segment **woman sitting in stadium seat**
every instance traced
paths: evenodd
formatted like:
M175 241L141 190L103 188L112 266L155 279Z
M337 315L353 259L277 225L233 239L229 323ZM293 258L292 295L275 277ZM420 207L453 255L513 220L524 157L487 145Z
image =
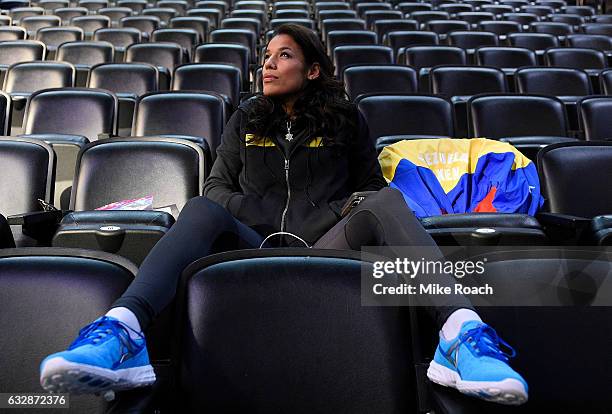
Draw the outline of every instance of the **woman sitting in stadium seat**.
M149 362L143 330L174 298L180 274L187 265L199 258L220 251L259 247L268 235L279 233L283 245L301 244L302 239L315 247L358 250L365 245L398 246L436 246L408 208L400 192L388 187L382 176L373 144L369 138L366 125L353 104L347 100L342 84L333 77L333 66L316 34L300 26L288 24L280 27L267 46L263 71L263 95L245 101L229 120L210 175L205 185L204 196L189 200L176 223L154 248L143 263L135 280L109 312L83 329L68 350L48 356L41 364L41 384L45 389L60 392L99 392L150 385L155 381L155 374ZM489 400L509 404L520 404L527 400L527 383L507 365L509 355L499 349L500 340L493 329L481 321L468 300L460 296L432 309L440 329L440 341L427 375L434 381ZM340 209L353 192L377 191L342 218Z

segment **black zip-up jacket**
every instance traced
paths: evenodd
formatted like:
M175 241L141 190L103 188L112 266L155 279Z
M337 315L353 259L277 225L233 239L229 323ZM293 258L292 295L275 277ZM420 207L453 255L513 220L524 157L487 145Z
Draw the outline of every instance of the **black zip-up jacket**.
M369 137L367 125L359 114L358 133L341 154L335 149L326 147L319 137L310 137L303 131L292 131L295 137L286 156L278 143L283 136L255 139L243 129L246 122L246 102L232 116L226 126L211 173L204 185L204 195L228 209L233 216L265 237L273 232L284 231L298 235L311 245L339 221L341 208L353 192L378 190L388 185L382 176L374 146Z

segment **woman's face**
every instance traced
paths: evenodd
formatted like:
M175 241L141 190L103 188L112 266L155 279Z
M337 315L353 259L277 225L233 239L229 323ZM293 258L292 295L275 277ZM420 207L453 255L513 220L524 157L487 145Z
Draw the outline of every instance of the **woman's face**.
M318 64L314 64L311 68L306 67L305 59L302 50L290 35L281 34L274 37L268 44L266 51L263 69L263 91L264 95L273 97L285 96L290 97L300 91L307 79L315 79L319 74Z

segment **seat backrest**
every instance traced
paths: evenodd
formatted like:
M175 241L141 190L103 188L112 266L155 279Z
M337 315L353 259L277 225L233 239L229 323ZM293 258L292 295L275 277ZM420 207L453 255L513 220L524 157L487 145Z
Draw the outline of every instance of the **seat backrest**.
M237 107L240 101L241 79L241 73L239 69L230 65L193 63L180 66L176 68L172 78L172 83L171 90L211 91L226 96L230 100L232 107Z
M153 92L158 90L158 71L156 67L145 63L110 63L94 66L91 70L88 82L88 87L93 88L97 88L109 90L117 94L132 94L138 96L143 95L149 92Z
M466 52L461 48L449 46L415 46L406 49L405 53L406 63L416 68L428 68L440 65L465 65L467 62Z
M0 328L4 333L0 339L0 345L5 355L0 362L0 368L3 373L0 379L0 389L34 393L42 392L39 380L39 364L48 355L65 349L81 328L105 313L113 302L120 296L133 279L138 268L123 258L105 253L76 249L31 248L27 249L0 249L0 315ZM101 412L105 404L99 397L71 395L68 413Z
M179 310L180 347L177 377L185 411L204 410L237 412L254 410L260 412L347 412L374 411L381 413L410 412L415 402L415 394L411 391L413 370L410 366L409 324L406 318L406 310L399 307L361 306L360 270L371 268L371 263L360 262L357 255L325 250L305 249L263 250L213 256L211 260L199 262L187 270L179 292L184 299ZM230 286L241 286L235 291Z
M20 26L26 29L33 37L37 31L42 28L49 27L55 27L60 25L61 21L60 17L54 16L32 16L23 18L20 22Z
M118 24L119 20L124 17L131 16L133 12L132 8L126 7L109 7L107 8L102 8L97 11L97 14L109 17L111 20L111 25L115 25Z
M64 8L54 9L54 14L62 19L62 24L69 24L73 17L83 16L87 15L88 11L85 7L66 7Z
M10 65L15 63L24 62L35 60L43 60L45 56L46 47L41 41L25 40L19 40L17 41L7 41L0 43L0 65Z
M362 30L336 30L338 31L333 31L328 34L328 43L327 45L329 54L333 53L334 48L338 46L351 45L377 45L377 36L375 32Z
M385 42L385 37L389 32L398 31L413 31L418 30L418 24L415 20L401 19L386 19L382 20L377 20L374 24L374 29L378 36L378 40L381 44Z
M73 87L76 74L76 69L72 64L65 62L33 61L18 63L10 66L5 77L4 82L3 90L9 93L31 93L43 89L52 88Z
M500 69L489 67L447 66L439 66L431 69L430 76L433 94L440 94L448 97L459 96L468 96L485 93L503 93L507 91L506 75Z
M141 97L138 102L135 111L131 136L176 135L182 135L200 138L207 143L212 155L216 154L216 149L220 142L224 124L224 107L223 100L220 96L210 93L200 93L181 91L172 91L147 94Z
M493 32L499 35L505 35L516 32L521 32L522 30L521 24L517 22L507 21L481 21L478 25L479 30L488 31ZM500 5L496 7L501 7Z
M582 99L579 104L579 117L581 128L584 132L586 140L590 141L607 140L612 140L612 122L610 122L612 115L612 97L598 97L595 96Z
M535 66L537 63L535 52L532 50L523 48L505 47L486 47L477 49L476 54L477 60L480 65L490 66L500 68L517 68L523 66Z
M424 24L431 20L446 20L450 19L450 14L446 12L442 11L417 11L410 13L410 18L416 21L420 24Z
M212 43L228 43L239 44L247 47L250 51L250 63L256 63L256 37L254 33L250 31L242 29L218 29L210 32L210 39Z
M86 34L91 34L97 30L101 28L106 28L111 27L111 20L109 17L100 15L89 15L85 16L75 17L71 19L71 25L79 27L83 29Z
M351 100L356 99L359 95L374 93L413 93L417 92L417 74L415 70L406 66L392 65L366 65L364 66L351 66L344 70L343 76L346 90Z
M359 19L349 19L344 18L340 19L326 19L321 21L321 32L323 40L327 42L327 37L328 33L334 30L366 30L366 24L365 20Z
M459 31L455 31L448 34L448 40L451 46L459 47L465 49L475 49L480 47L495 46L499 44L498 38L496 34L491 32L481 32Z
M557 98L533 95L493 95L474 96L469 102L469 116L471 136L495 139L520 136L550 136L567 137L567 117L564 104Z
M531 24L531 31L538 33L546 33L551 34L557 36L566 36L574 32L573 26L569 24L560 22L536 22Z
M530 94L543 94L559 96L583 96L591 94L591 85L588 74L583 70L567 68L553 68L536 67L532 68L523 68L518 70L515 74L515 78L518 92Z
M583 32L587 34L600 35L612 36L612 23L594 23L590 24L586 24L582 25Z
M337 78L341 76L345 68L351 65L389 64L393 63L393 52L391 48L384 46L367 45L363 46L339 46L334 49L334 58L336 74Z
M91 66L102 63L112 62L114 57L114 47L111 43L99 41L93 41L89 42L68 42L61 45L58 48L56 60L64 61L76 64Z
M126 49L125 58L125 62L133 62L148 63L157 66L163 67L170 71L171 71L177 66L183 63L183 54L181 46L175 43L161 42L154 43L146 43L132 44Z
M208 38L208 34L210 26L210 22L208 19L200 17L176 17L170 20L170 26L173 28L189 28L194 30L198 33L200 38L202 42L206 42Z
M200 195L205 177L205 156L201 146L185 140L166 138L133 138L123 139L104 140L86 145L78 155L76 173L71 194L70 209L78 211L95 209L113 202L153 196L153 208L174 205L180 210L189 199ZM133 174L137 174L136 181Z
M0 26L0 41L5 42L3 41L25 40L27 35L27 33L25 29L21 27L7 26Z
M400 48L403 48L417 46L430 46L439 44L439 37L437 33L426 31L392 31L387 34L387 43L393 50L394 56L398 57L398 52ZM404 56L402 53L402 59Z
M190 57L193 49L200 41L199 33L196 30L187 28L170 28L168 29L158 29L152 32L151 39L152 42L173 42L178 44L186 50Z
M24 122L24 134L37 134L50 133L80 135L85 137L92 141L98 140L98 134L116 134L116 121L118 102L116 96L109 91L98 89L72 88L62 88L58 89L46 89L34 93L28 101Z
M232 44L216 44L211 43L207 44L203 44L197 47L194 53L194 63L206 63L229 64L238 68L241 72L243 88L247 88L249 84L249 56L250 52L248 48L242 45Z
M606 57L602 51L583 48L568 48L551 48L546 51L545 56L546 61L549 66L555 66L568 67L580 69L602 69L607 67Z
M105 28L96 30L93 36L93 40L98 41L103 41L111 43L117 49L118 47L125 48L133 44L140 42L142 36L141 31L135 28L123 27L125 28Z
M453 111L451 103L443 98L423 95L398 95L380 95L364 96L356 102L359 109L367 121L372 142L383 136L400 135L428 135L454 137L453 116Z
M84 39L84 33L82 29L77 27L61 26L63 27L47 27L39 29L36 34L36 39L44 43L48 50L55 49L64 42L81 41Z
M607 185L612 179L612 142L571 142L573 143L555 144L542 148L538 154L538 170L543 189L543 194L548 203L548 211L555 213L565 214L589 218L596 216L610 213L612 204L612 193Z
M11 138L0 138L0 158L3 172L0 176L0 187L2 195L0 199L0 214L7 216L41 210L37 199L53 203L53 193L55 166L55 155L51 146L41 141L31 139L9 137Z
M544 33L511 33L507 36L511 46L518 48L526 48L534 51L541 50L545 50L551 47L559 47L559 38L553 35Z
M10 116L12 108L12 100L8 94L0 91L0 131L1 135L8 135L11 127L10 120Z
M143 15L139 16L131 16L122 18L119 23L120 27L131 28L135 28L144 33L150 34L155 30L161 26L161 20L156 16L148 16Z
M435 32L441 35L445 35L451 32L460 31L466 31L470 29L469 23L459 20L431 20L426 24L427 30Z
M600 85L602 93L606 95L612 95L612 69L607 70L603 71L600 74Z
M574 34L567 37L568 46L575 48L586 48L595 49L599 50L604 51L612 50L612 39L610 36L602 35L578 34Z

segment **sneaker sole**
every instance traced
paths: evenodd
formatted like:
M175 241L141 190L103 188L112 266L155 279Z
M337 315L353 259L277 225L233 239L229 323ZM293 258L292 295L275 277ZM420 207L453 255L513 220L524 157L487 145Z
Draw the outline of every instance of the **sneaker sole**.
M462 393L492 402L508 405L521 405L527 401L528 396L524 386L520 381L510 378L500 381L495 382L479 381L463 381L457 372L432 361L427 372L427 376L431 381L443 386L455 388Z
M91 393L98 393L110 390L121 390L147 386L154 383L156 378L152 365L116 370L112 370L85 364L81 364L68 361L61 357L48 359L42 370L40 380L42 387L46 390L58 393L84 394Z

